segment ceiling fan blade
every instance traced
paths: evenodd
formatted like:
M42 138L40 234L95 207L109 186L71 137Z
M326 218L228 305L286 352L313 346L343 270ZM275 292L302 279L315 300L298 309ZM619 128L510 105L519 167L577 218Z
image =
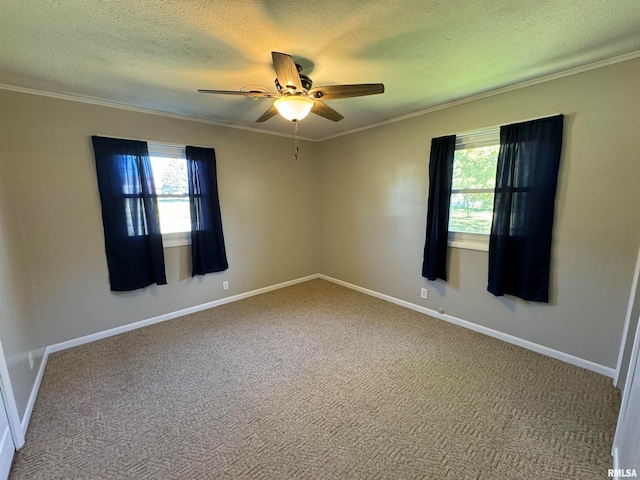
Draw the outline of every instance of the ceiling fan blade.
M263 122L267 121L268 120L274 116L277 115L278 112L275 106L271 106L268 110L263 113L261 117L259 117L256 121L256 123Z
M302 90L302 86L299 73L292 57L287 54L276 52L272 52L273 63L279 84L283 87L293 91L292 93L300 92Z
M314 100L314 105L311 110L311 112L324 118L331 120L335 122L342 120L344 117L339 113L335 110L322 102L318 101L319 100Z
M309 94L310 98L327 100L334 99L355 97L378 94L384 93L384 84L380 83L373 84L363 84L341 85L319 86L310 90Z
M268 92L250 91L233 91L217 90L199 89L198 92L203 93L214 94L237 95L251 97L276 98L280 95Z

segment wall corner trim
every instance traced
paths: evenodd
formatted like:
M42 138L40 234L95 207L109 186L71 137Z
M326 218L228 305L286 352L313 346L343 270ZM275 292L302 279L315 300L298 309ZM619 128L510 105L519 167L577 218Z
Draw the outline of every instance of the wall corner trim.
M611 378L615 377L615 369L560 351L480 325L446 314L442 314L434 310L403 300L343 281L320 273L317 277L340 285L419 312L430 316L498 339L576 366L598 373Z

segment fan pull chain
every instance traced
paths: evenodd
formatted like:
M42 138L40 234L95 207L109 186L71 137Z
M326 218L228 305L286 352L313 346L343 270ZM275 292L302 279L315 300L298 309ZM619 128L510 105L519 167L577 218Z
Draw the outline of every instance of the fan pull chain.
M295 120L293 121L294 125L294 160L297 160L298 158L299 149L298 144L298 122Z

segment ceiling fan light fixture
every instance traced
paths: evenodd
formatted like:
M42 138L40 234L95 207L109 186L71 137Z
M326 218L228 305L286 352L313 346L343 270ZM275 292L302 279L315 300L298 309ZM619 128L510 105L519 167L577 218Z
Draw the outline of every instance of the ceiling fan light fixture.
M314 105L314 101L307 97L296 95L290 95L277 98L274 102L274 106L283 117L290 121L296 122L305 118L309 113Z

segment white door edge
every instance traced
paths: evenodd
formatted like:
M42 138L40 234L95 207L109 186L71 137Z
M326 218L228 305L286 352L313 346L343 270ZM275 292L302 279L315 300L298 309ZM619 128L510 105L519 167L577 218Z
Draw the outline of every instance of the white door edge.
M21 423L11 384L7 365L2 346L2 342L0 340L0 393L1 393L9 423L9 426L16 449L21 448L24 444L24 434L21 427Z
M639 364L640 344L640 320L635 333L632 352L630 358L629 366L626 377L625 388L622 395L621 404L615 433L612 448L612 455L617 454L617 449L619 445L622 430L624 424L633 384L636 373L636 369L640 368Z
M7 480L11 468L12 462L15 452L15 446L8 421L7 415L5 414L4 403L1 397L0 399L0 480Z
M634 332L629 332L630 325L636 292L640 275L640 247L639 250L635 268L627 311L625 318L625 322L621 339L617 363L616 366L614 381L614 386L619 389L620 377L623 367L622 363L627 342L628 335Z

